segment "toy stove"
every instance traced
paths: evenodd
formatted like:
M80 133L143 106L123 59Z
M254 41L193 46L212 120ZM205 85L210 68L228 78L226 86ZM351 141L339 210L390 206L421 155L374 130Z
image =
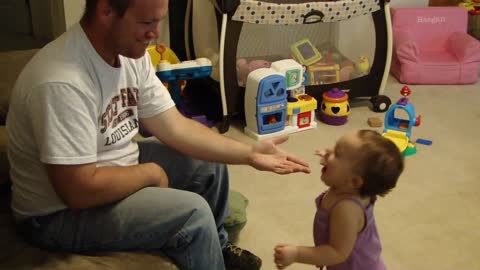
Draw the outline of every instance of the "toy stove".
M276 132L284 129L285 125L287 110L287 95L285 77L280 73L272 69L265 68L261 68L251 72L248 76L245 93L245 106L246 130L259 134L266 134Z

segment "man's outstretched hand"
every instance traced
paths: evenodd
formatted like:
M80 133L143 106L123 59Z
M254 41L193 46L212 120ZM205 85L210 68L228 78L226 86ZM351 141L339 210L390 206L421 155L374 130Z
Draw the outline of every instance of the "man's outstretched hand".
M278 145L279 145L288 140L288 136L281 136L261 141L252 146L252 151L250 158L251 166L259 170L270 171L280 174L287 174L295 172L299 172L310 173L310 169L309 164L296 156L281 149Z

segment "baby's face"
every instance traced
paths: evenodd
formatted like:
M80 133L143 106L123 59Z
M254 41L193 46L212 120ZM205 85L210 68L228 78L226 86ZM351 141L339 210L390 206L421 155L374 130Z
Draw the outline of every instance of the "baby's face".
M316 151L316 153L320 158L320 164L323 165L321 172L321 179L327 186L334 187L341 187L346 184L346 181L355 176L354 170L357 163L355 157L361 142L356 132L349 132L342 136L337 142L333 148L328 148L322 151Z

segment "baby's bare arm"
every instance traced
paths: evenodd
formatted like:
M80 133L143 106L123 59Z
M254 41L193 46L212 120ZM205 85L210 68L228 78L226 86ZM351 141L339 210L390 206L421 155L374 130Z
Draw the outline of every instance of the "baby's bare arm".
M336 205L331 214L330 221L330 242L327 244L314 247L301 246L297 246L294 253L295 257L294 262L320 266L326 266L338 264L344 262L349 256L352 251L356 241L358 233L362 230L364 222L363 210L353 202L346 200L348 201L343 201Z

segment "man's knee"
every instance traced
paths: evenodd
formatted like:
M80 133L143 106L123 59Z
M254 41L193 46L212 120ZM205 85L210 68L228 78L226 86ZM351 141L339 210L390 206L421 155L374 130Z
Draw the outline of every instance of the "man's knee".
M172 210L182 212L188 215L194 216L195 218L199 218L203 216L212 216L212 212L209 205L203 197L197 193L185 191L186 194L183 195L182 198L178 198L178 202L175 209Z

